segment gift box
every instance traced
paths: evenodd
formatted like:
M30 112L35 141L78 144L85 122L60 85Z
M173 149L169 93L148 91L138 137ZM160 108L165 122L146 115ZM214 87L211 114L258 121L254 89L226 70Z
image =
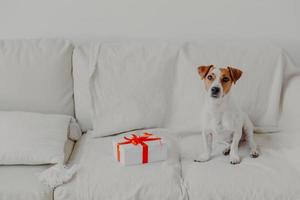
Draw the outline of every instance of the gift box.
M125 165L145 164L148 163L165 160L167 157L167 146L165 141L161 138L149 133L145 133L139 136L134 134L132 134L113 141L113 149L116 160Z

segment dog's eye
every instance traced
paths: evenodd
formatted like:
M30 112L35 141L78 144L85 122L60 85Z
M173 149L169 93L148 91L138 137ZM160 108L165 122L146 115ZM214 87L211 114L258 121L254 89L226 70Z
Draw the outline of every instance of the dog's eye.
M214 78L210 75L208 75L207 78L208 80L212 80Z
M229 78L227 77L225 77L221 80L224 82L228 82L229 80Z

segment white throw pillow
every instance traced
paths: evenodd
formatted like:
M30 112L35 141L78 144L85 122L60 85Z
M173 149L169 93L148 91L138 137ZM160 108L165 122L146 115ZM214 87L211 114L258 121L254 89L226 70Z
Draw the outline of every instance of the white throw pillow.
M0 110L13 111L21 111L73 115L74 113L73 87L72 70L72 60L73 46L67 41L55 39L42 39L40 40L14 40L0 41Z
M68 140L69 127L72 117L64 115L51 115L34 113L16 112L6 112L0 111L0 165L27 164L33 165L40 164L45 164L64 163L68 155L65 155L65 144L71 144Z
M242 77L237 81L236 85L233 85L230 92L236 102L250 117L256 128L256 132L273 132L279 130L278 123L280 116L280 104L282 92L282 87L291 75L297 72L295 67L286 55L281 49L268 44L226 42L222 43L216 43L188 44L181 50L177 65L174 86L174 94L173 107L165 127L186 130L201 131L201 113L203 109L205 92L204 84L198 74L197 69L199 65L208 65L213 64L219 66L235 66L243 71Z
M166 43L153 44L139 43L108 43L95 48L95 55L90 57L94 60L90 62L92 70L90 84L92 99L94 136L102 136L109 135L136 129L161 127L169 107L169 102L171 101L172 83L174 75L174 64L175 58L178 52L178 47L175 45L170 45Z

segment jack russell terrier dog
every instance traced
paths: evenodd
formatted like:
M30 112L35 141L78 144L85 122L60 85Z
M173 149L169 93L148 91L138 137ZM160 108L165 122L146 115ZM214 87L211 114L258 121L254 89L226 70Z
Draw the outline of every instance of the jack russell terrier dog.
M247 114L242 111L234 102L231 98L229 93L232 85L235 84L242 74L241 70L232 67L220 68L211 65L209 66L202 66L198 67L198 72L205 85L206 93L206 103L204 107L202 123L202 132L204 144L204 151L195 162L202 162L210 160L212 149L212 139L221 138L223 143L225 143L226 147L223 152L224 155L230 155L230 164L236 164L240 163L240 158L238 152L238 147L243 134L245 135L250 147L250 156L253 158L260 156L253 138L253 125Z

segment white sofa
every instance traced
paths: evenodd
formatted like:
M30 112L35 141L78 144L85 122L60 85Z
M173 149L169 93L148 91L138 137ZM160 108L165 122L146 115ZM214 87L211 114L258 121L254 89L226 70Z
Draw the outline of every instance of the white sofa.
M260 44L246 43L236 45L199 43L195 49L191 43L166 44L171 46L170 66L174 65L174 73L171 78L166 80L174 93L179 92L179 94L168 93L169 97L161 124L148 131L164 136L169 144L169 155L166 161L144 165L128 166L124 167L114 160L112 149L112 140L121 135L109 135L105 137L94 137L92 107L90 89L90 80L92 56L95 43L75 46L64 40L50 40L12 41L0 41L0 109L7 111L19 111L69 115L76 118L84 134L76 143L68 165L79 164L80 168L76 175L68 182L54 189L49 188L38 180L37 174L49 167L48 165L6 165L0 166L0 200L35 200L48 200L137 199L231 199L296 199L300 199L300 161L299 157L300 149L299 121L300 117L300 97L299 93L300 77L299 68L295 67L283 51L275 47ZM177 67L185 67L190 64L228 64L229 60L233 64L243 63L271 65L276 62L280 66L283 85L278 87L279 94L275 100L271 93L272 102L266 102L274 112L265 120L272 126L277 123L280 130L273 133L265 133L271 130L269 126L254 136L260 148L261 156L256 159L249 158L247 148L244 144L239 151L243 161L238 165L230 165L227 157L221 155L220 146L216 145L213 158L209 161L204 163L196 163L192 161L202 149L202 143L197 124L200 111L194 111L199 106L196 83L194 79L189 80L189 76L192 71L185 71ZM236 89L237 95L243 94L238 99L239 103L247 102L245 95L251 94L257 90L244 91L248 83L246 82ZM254 108L244 107L251 110L250 117L262 128ZM190 55L190 61L183 63L180 56L184 52ZM263 96L250 97L249 105L253 99L263 99ZM121 43L122 47L130 46L130 43ZM256 76L259 83L266 81L258 79L264 76ZM177 81L181 77L185 77L184 82ZM255 67L247 71L260 69ZM178 87L180 83L184 84Z

